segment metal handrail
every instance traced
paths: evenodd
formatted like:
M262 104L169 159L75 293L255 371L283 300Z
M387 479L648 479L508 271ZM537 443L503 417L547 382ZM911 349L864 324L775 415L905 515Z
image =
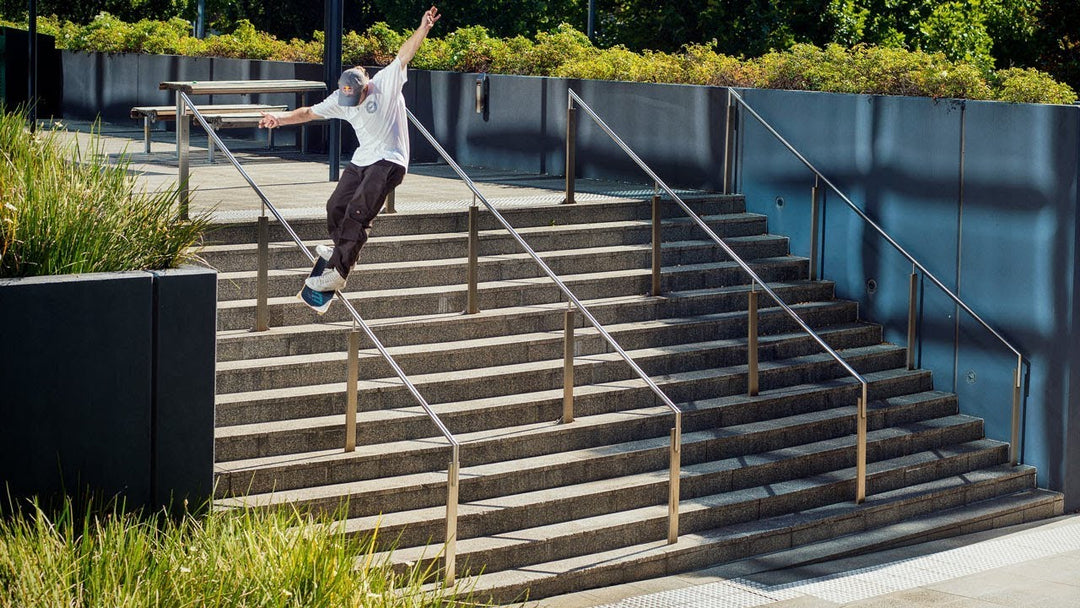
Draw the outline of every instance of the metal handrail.
M927 278L942 291L959 307L967 313L1017 357L1017 366L1014 374L1013 397L1012 441L1010 447L1010 459L1014 465L1018 463L1019 421L1019 400L1024 356L1020 351L991 326L968 305L876 223L807 159L757 112L732 88L728 88L729 94L743 107L772 135L819 179L840 197L847 206Z
M452 585L454 578L456 523L458 475L460 468L460 444L433 410L348 299L337 292L338 298L348 311L353 320L365 333L377 349L451 446L452 450L452 459L448 473L448 486L451 499L447 505L448 513L446 563L446 585ZM178 92L180 98L225 155L236 168L260 198L264 207L270 211L311 263L315 261L315 255L311 253L302 240L250 176L201 114L186 93ZM184 119L181 112L177 120Z
M852 367L790 308L731 247L727 244L642 160L572 89L568 89L571 109L575 101L597 124L654 182L658 186L666 192L713 241L719 245L731 259L751 277L752 286L759 285L799 326L806 333L850 375L858 381L861 387L861 395L858 414L861 440L859 449L863 454L858 460L857 467L860 471L857 483L856 501L861 503L865 496L865 430L868 384L867 380Z
M475 184L416 117L406 108L407 116L412 124L427 140L474 194L474 201L479 200L537 264L574 306L584 316L603 338L621 357L675 416L675 426L672 437L673 450L676 454L681 448L682 411L634 361L586 307L528 244L477 188ZM674 541L669 534L669 543ZM672 484L677 483L677 475Z

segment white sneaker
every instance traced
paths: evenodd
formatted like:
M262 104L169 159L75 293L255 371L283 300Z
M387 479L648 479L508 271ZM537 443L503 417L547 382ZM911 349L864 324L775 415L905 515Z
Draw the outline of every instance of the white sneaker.
M314 249L316 254L324 260L329 261L332 256L334 249L333 245L329 245L319 244L321 245L316 245Z
M308 277L304 284L313 290L323 292L330 292L339 291L345 287L346 279L342 277L335 268L330 268L321 275L316 277Z

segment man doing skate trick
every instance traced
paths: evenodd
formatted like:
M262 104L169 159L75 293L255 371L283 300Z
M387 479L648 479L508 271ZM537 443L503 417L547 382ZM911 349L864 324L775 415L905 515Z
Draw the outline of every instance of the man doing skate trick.
M401 46L394 61L370 78L361 66L346 70L339 79L339 88L320 103L286 112L264 113L259 126L265 128L304 123L319 117L345 120L352 125L359 143L327 203L328 230L334 246L316 246L317 262L300 295L305 302L321 314L328 308L334 292L342 290L366 240L373 220L381 209L387 196L402 180L408 168L409 154L408 122L402 89L407 79L407 66L440 16L436 7L432 6L423 16L419 27Z

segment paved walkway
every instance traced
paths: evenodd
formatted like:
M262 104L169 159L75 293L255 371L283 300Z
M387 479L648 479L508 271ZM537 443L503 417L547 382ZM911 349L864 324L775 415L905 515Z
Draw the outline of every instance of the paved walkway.
M534 605L545 608L667 608L733 608L768 606L776 608L897 607L993 608L997 607L1080 608L1080 514L811 566L740 576L729 566L547 599ZM226 143L284 217L324 217L323 203L333 188L325 156L301 155L287 150L268 153L260 142L227 138ZM221 222L257 217L262 203L232 165L223 159L212 165L206 159L205 138L193 133L191 159L192 211L212 213ZM113 158L126 153L143 186L150 189L166 188L177 180L174 134L155 131L151 154L143 153L141 126L133 121L129 124L106 124L101 127L101 148ZM467 207L472 201L472 192L444 165L414 165L397 192L397 209L403 214ZM561 178L468 167L469 174L485 197L497 207L559 203L563 198ZM581 201L648 196L652 192L637 185L580 179L577 186ZM88 123L71 123L62 137L77 137L86 144Z

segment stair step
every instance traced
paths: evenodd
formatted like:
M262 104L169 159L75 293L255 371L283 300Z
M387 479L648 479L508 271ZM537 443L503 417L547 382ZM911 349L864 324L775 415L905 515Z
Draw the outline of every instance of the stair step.
M553 251L651 242L651 221L634 220L580 224L551 224L519 229L518 234L538 253ZM362 270L366 265L443 259L449 257L464 257L467 245L467 230L463 228L457 232L431 233L383 236L373 232L365 246L357 269ZM220 272L255 270L257 262L257 248L253 240L245 244L209 245L200 250L200 256ZM726 214L702 217L708 226L722 239L760 235L764 233L766 221L764 216L753 214ZM521 253L521 245L502 227L479 231L480 246L479 255L489 256ZM270 268L285 268L304 265L307 259L292 240L267 243ZM686 217L663 221L662 234L664 242L673 242L702 239L705 234ZM310 247L329 241L324 228L323 233L306 244Z
M479 597L489 597L499 603L523 599L526 589L531 599L638 580L645 576L654 577L686 572L753 555L767 554L797 546L823 548L809 543L830 537L857 544L856 538L867 537L868 547L862 553L886 547L992 528L994 521L1034 520L1061 512L1060 495L1032 488L1034 469L1004 465L972 474L961 475L868 497L864 504L844 503L713 530L700 534L683 534L674 546L658 541L517 569L488 573L463 582ZM825 553L823 559L833 557Z
M651 207L642 200L579 200L577 204L569 205L539 203L521 208L501 209L499 213L517 228L562 224L640 220L651 218ZM464 232L467 228L467 211L463 208L458 210L412 212L404 211L394 214L382 213L373 227L373 236L386 237L414 234L449 232ZM741 195L695 194L680 196L698 215L745 213L745 198ZM253 243L257 237L256 224L252 221L217 224L207 235L207 244L218 245ZM303 240L324 239L327 230L325 220L321 219L290 219L290 225ZM667 218L685 218L685 212L666 199L662 205L662 217ZM493 215L482 208L479 217L480 230L491 230L499 226ZM271 220L269 236L272 242L284 241L290 238L279 224Z
M440 437L358 445L355 452L345 452L340 448L217 462L218 496L275 491L440 470L445 468L449 459L446 441ZM667 437L673 418L666 408L656 406L577 417L572 425L560 425L557 421L527 424L460 434L458 441L471 444L461 453L465 465L492 463L621 443L633 438ZM816 409L835 407L833 400L843 395L841 390L819 393L809 408L800 402L801 391L772 391L766 387L756 400L735 396L685 404L684 432L757 421L770 416L782 417L813 414ZM901 377L869 374L874 380L874 399L878 392L905 386L907 379L918 380L925 391L927 375L906 375ZM875 407L873 416L884 416L885 424L909 423L912 419L885 409L879 412ZM825 416L832 432L841 434L851 430L853 421ZM853 403L857 385L847 380L838 380L837 388L848 388L846 404ZM955 405L950 402L946 407L955 412ZM886 392L882 398L894 397Z
M525 493L483 499L475 502L462 502L458 510L458 539L464 539L512 532L521 528L526 520L533 526L552 525L565 521L666 504L669 481L669 471L663 469ZM682 466L680 478L681 501L697 501L715 494L737 492L760 485L780 483L854 466L854 437L848 436L742 457L716 460ZM897 433L875 432L868 437L868 444L878 453L893 454L889 458L875 457L870 462L902 457L907 468L898 469L892 476L873 476L868 481L868 493L892 490L919 479L928 481L929 475L917 476L911 469L931 470L938 475L964 473L979 468L1001 464L1007 457L1007 445L981 439L950 446L931 445L934 451L908 452L886 443L897 443ZM365 535L377 530L386 538L394 538L397 549L427 544L432 538L445 538L445 495L444 504L412 511L388 512L347 520L343 532ZM915 437L921 441L933 444L931 439ZM922 428L924 436L931 433Z
M483 374L519 373L514 381L517 385L546 379L531 379L530 374L548 377L553 369L563 369L564 332L548 332L508 338L501 343L490 339L389 348L389 352L410 378L457 372L452 380L459 382ZM620 327L613 339L648 373L667 373L674 364L686 370L734 365L747 360L745 330L737 325L724 336L707 336L706 329L695 333L693 326L678 333L676 326L653 323ZM217 392L223 394L314 384L326 384L344 378L348 359L346 351L220 363L217 374ZM575 331L575 374L579 384L599 382L611 372L599 371L604 365L623 361L593 328ZM881 342L880 326L854 322L823 324L811 313L807 321L832 348L849 348ZM758 336L760 361L821 352L821 346L800 329L788 328L788 332ZM361 380L383 380L396 374L377 350L367 349L358 354ZM775 316L778 322L789 320Z
M447 313L465 310L466 288L463 282L457 285L417 287L358 292L351 291L343 295L358 308L365 319ZM478 299L481 310L565 301L562 293L547 276L538 278L486 282L478 284ZM644 294L651 289L651 269L633 269L623 271L577 274L560 277L564 284L581 300L618 295ZM734 261L688 265L672 268L661 278L664 291L678 291L746 284L745 273ZM790 256L775 258L761 258L748 263L765 282L800 280L806 276L807 259ZM269 321L272 326L310 323L315 314L296 297L272 297L267 300ZM218 330L249 329L254 317L254 299L218 302ZM342 321L349 318L343 306L333 306L320 318L324 322Z
M459 312L365 320L386 347L473 339L494 338L528 332L563 331L565 302L484 310L476 314L464 315ZM584 304L599 322L605 325L720 314L729 314L745 318L746 285L723 288L666 292L662 297L642 296L638 294L583 300ZM267 332L251 332L249 327L218 332L218 362L252 358L262 358L336 351L345 349L346 335L351 329L351 321L338 323L311 323L282 327L273 327ZM780 298L796 307L800 303L823 303L858 308L854 302L832 301L832 283L795 281L769 284ZM775 305L763 301L758 308L762 317L767 319ZM360 347L372 348L365 335Z
M462 284L466 281L467 257L453 257L443 259L388 263L359 266L351 276L349 287L354 290L369 291L392 289L401 285L425 286ZM585 272L610 272L651 267L651 244L632 244L547 252L540 257L559 276ZM500 255L479 256L478 261L478 281L485 282L546 276L532 257L525 253L509 253ZM711 263L729 258L720 246L710 241L664 242L662 258L666 268L692 264ZM787 239L770 235L724 239L743 260L784 256L788 254ZM219 273L219 301L255 298L257 271L253 269ZM287 268L271 268L268 272L268 294L272 297L294 294L312 267L303 257L301 266Z

